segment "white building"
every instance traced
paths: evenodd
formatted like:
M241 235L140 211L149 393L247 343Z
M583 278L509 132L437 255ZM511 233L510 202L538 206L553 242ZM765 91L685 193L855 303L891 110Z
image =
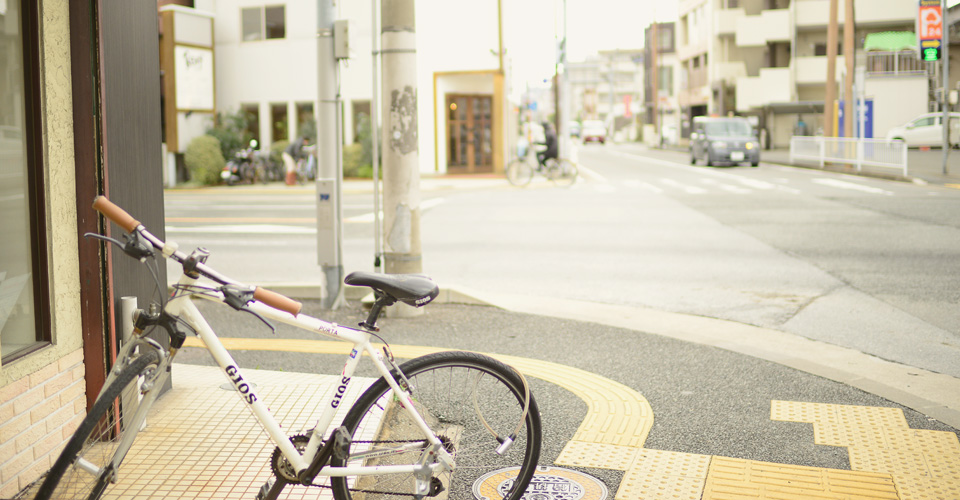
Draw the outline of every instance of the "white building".
M604 120L612 130L616 140L633 140L637 133L635 125L643 110L644 64L644 49L601 50L596 56L588 58L584 61L568 63L568 75L570 86L573 119L586 120Z
M813 133L821 128L827 68L826 46L829 0L680 0L678 14L678 56L680 60L683 86L680 104L690 116L734 113L757 116L761 127L773 146L786 146L799 118L803 117ZM930 85L922 74L885 74L886 85L878 80L880 74L872 73L873 81L866 84L869 93L873 83L875 118L875 135L882 135L884 124L925 111L928 94L924 89ZM867 34L886 31L913 31L918 4L912 0L857 0L855 4L856 28L855 44L859 54ZM903 91L905 86L918 89L916 103L889 98L883 87L890 87L890 77L901 79L894 84ZM843 55L837 58L837 85L845 78ZM840 34L838 39L842 55L843 4L841 0L839 11Z
M504 76L499 69L499 57L491 48L497 48L497 3L470 4L469 23L450 23L443 20L465 18L464 5L440 0L418 0L417 11L419 152L422 172L478 172L502 170L506 146L503 133L507 109ZM290 0L283 4L266 3L261 0L208 0L196 3L214 12L216 75L216 110L230 112L243 109L255 116L255 134L264 148L276 141L296 137L303 123L313 116L317 107L317 13L315 0ZM354 143L359 114L369 114L372 94L371 1L338 2L340 17L349 21L351 59L342 65L340 90L343 103L344 143Z

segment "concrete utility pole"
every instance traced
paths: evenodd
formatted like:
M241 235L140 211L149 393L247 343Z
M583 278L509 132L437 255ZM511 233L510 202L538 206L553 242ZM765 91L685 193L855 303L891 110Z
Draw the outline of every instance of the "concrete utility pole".
M948 159L950 151L950 146L949 139L950 135L949 95L950 91L949 86L949 36L950 24L948 21L948 2L943 0L941 7L942 28L941 55L943 62L943 81L942 104L943 116L942 120L943 126L943 146L942 171L944 175L948 174Z
M836 76L836 64L838 40L838 0L830 0L829 7L829 20L827 36L827 74L825 86L823 135L826 137L831 137L835 136L834 126L836 119L834 115L833 105L837 95Z
M415 9L415 0L383 0L381 19L381 47L383 74L382 86L384 206L384 261L386 274L422 273L420 225L420 209L417 92ZM403 315L405 308L396 308L395 313ZM422 310L411 308L409 312Z
M650 51L651 55L651 69L652 95L650 100L652 104L651 111L653 128L657 138L657 146L660 146L660 133L658 120L659 92L658 57L658 29L656 19L651 26L651 34L650 39L651 47Z
M343 301L342 225L341 196L342 171L338 121L340 105L338 82L339 78L339 65L335 55L334 23L337 16L334 0L317 0L318 93L317 146L318 167L317 180L317 209L318 261L324 273L326 293L322 300L322 307L335 310Z
M844 40L844 54L846 70L846 76L844 80L844 137L851 139L854 135L855 112L853 88L855 76L855 23L854 0L846 0L845 5Z

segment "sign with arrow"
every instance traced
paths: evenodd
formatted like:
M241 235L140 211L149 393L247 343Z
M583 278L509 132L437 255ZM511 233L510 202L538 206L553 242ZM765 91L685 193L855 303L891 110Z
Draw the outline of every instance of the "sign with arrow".
M918 24L917 22L920 55L922 60L927 61L935 61L940 59L941 47L943 35L943 22L942 9L940 0L920 0L919 3Z

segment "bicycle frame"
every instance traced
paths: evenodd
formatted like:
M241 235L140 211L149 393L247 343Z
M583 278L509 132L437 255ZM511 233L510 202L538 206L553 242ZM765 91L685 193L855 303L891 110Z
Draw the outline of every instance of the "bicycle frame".
M344 364L341 386L322 401L323 409L303 455L297 450L243 373L191 299L194 294L184 293L171 298L165 308L167 313L185 320L194 330L226 377L235 387L240 398L298 474L309 467L319 450L325 433L330 428L343 395L349 386L363 353L367 353L379 372L386 380L394 395L420 428L429 444L428 450L440 454L439 463L427 467L433 472L440 468L453 469L453 459L417 411L409 394L402 389L391 374L381 352L370 343L370 333L345 327L302 314L296 316L253 301L247 307L263 317L318 333L325 337L352 343L354 347ZM355 476L423 472L423 464L416 465L323 467L317 477ZM187 287L196 284L197 280L183 273L178 284ZM223 296L218 293L195 295L216 302L223 302Z

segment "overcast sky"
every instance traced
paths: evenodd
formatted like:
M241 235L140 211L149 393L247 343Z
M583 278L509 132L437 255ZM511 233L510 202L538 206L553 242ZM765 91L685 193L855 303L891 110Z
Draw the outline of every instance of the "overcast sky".
M579 61L600 50L617 49L637 49L643 46L643 30L655 19L659 21L674 21L678 12L676 0L566 0L567 11L568 45L568 61ZM551 77L554 71L556 36L563 31L563 0L532 0L510 1L503 0L504 44L512 60L515 85L522 85L527 82L534 84Z

